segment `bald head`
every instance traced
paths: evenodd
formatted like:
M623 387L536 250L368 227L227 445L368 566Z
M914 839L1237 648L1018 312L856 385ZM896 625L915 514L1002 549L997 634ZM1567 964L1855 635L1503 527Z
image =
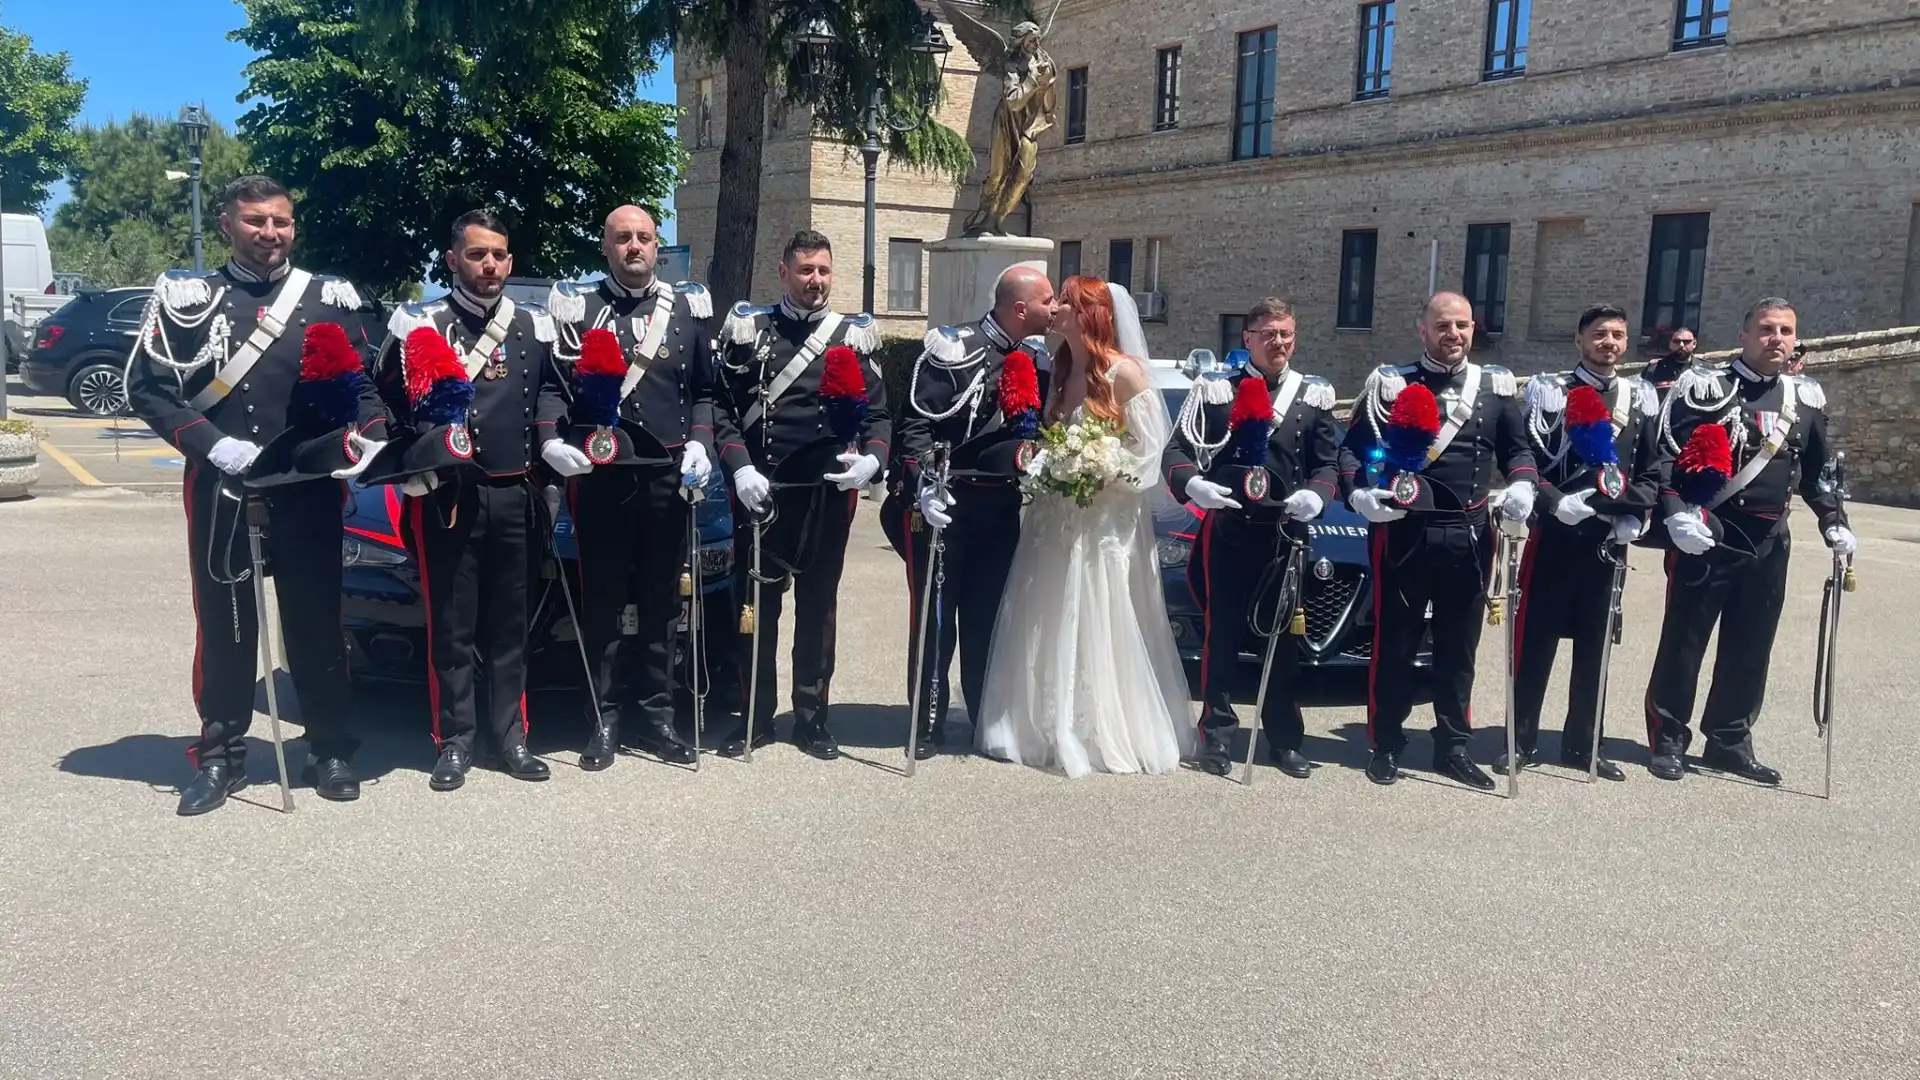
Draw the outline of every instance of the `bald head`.
M653 282L658 251L657 227L652 215L642 208L634 205L623 205L610 213L604 223L602 249L607 261L609 274L625 287L638 289L648 286Z
M1031 266L1017 265L1005 271L998 280L995 290L993 314L996 322L1016 340L1035 334L1044 333L1051 323L1056 305L1052 283L1045 273Z
M1464 295L1452 292L1438 292L1431 297L1423 309L1419 325L1419 333L1427 356L1437 362L1452 368L1464 362L1471 348L1474 329L1472 304Z

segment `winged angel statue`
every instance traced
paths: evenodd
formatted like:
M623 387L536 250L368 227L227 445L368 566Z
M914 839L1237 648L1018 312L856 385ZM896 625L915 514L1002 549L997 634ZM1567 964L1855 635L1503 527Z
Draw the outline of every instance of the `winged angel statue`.
M1057 68L1041 44L1047 32L1031 20L1013 26L1011 43L996 30L949 0L939 0L939 5L957 35L981 67L983 75L1001 79L1001 89L993 121L988 167L978 207L965 223L965 235L1005 235L1004 220L1020 202L1032 180L1037 161L1038 137L1052 126L1057 114Z

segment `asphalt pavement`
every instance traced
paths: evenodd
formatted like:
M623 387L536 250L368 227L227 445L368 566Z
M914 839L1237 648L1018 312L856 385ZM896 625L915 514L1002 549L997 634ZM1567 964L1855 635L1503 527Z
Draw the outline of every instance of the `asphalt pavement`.
M902 777L905 610L901 569L863 503L846 574L835 698L847 758L823 764L780 744L743 763L707 757L698 773L629 755L604 774L573 767L584 728L568 695L535 696L534 745L556 768L542 786L477 771L462 792L434 794L423 694L371 692L359 704L365 798L332 806L301 789L296 813L279 813L263 715L256 726L250 791L206 818L173 815L193 718L187 683L193 636L179 497L166 489L73 483L0 508L0 709L7 738L0 756L0 1078L950 1077L1877 1078L1920 1076L1919 803L1912 771L1920 513L1857 507L1860 590L1848 597L1833 799L1819 799L1822 751L1808 713L1823 553L1802 527L1758 747L1788 781L1777 791L1702 773L1668 784L1646 774L1639 704L1657 635L1662 580L1655 557L1636 551L1608 716L1628 782L1591 787L1558 767L1525 774L1517 801L1461 788L1427 774L1426 711L1415 714L1411 779L1387 790L1368 784L1361 710L1309 710L1310 781L1261 767L1251 790L1205 774L1076 780L952 753ZM1490 635L1481 660L1476 757L1491 762L1501 742L1499 657Z

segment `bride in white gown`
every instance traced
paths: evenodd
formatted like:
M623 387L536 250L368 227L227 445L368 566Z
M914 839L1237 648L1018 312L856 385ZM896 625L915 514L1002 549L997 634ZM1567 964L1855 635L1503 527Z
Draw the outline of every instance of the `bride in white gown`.
M976 745L989 756L1081 776L1091 772L1168 773L1192 750L1194 732L1182 669L1166 613L1146 492L1160 481L1160 457L1170 437L1171 423L1144 370L1145 343L1130 296L1092 277L1073 277L1064 284L1057 328L1064 335L1044 423L1095 415L1124 423L1122 438L1136 482L1108 486L1085 509L1056 494L1038 495L1024 513L1018 546L997 617Z

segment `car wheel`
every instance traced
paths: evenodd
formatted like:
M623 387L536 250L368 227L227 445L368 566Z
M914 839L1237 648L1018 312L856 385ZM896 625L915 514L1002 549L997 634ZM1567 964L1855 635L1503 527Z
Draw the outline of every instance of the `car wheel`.
M103 417L121 415L128 411L128 402L123 370L118 365L96 362L84 366L70 379L68 395L69 401L82 412L89 415Z

